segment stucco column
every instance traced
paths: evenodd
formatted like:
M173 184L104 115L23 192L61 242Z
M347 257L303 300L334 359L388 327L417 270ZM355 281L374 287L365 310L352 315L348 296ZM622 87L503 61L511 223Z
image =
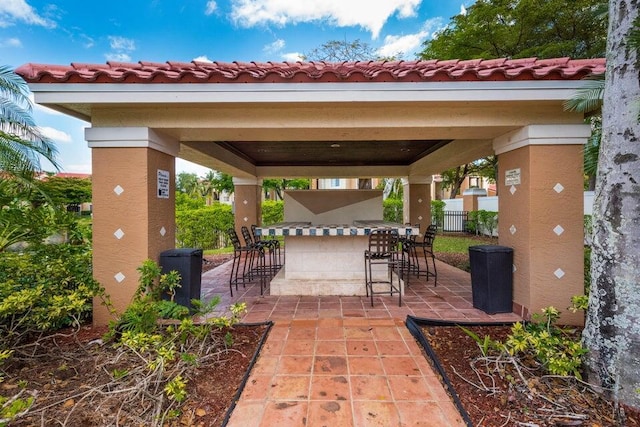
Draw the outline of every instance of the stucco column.
M421 234L431 223L431 209L430 205L431 199L431 191L432 177L409 177L403 179L403 213L404 223L416 224L420 224Z
M569 324L581 324L584 318L580 313L574 314L567 310L572 296L583 293L583 184L582 147L590 134L589 125L531 125L497 138L494 142L494 150L499 157L500 171L498 181L499 195L499 244L514 248L514 312L527 317L547 306L553 306L562 312L562 322Z
M479 203L478 198L487 196L486 190L478 188L471 188L463 191L463 210L468 212L475 211L479 210Z
M118 313L122 312L130 302L139 282L138 268L147 258L159 262L159 254L164 250L175 247L175 157L178 153L179 143L146 127L125 128L86 128L85 137L92 152L93 251L93 276L101 283ZM98 299L94 302L93 321L95 325L105 325L113 317Z
M257 179L239 178L233 177L234 189L234 213L235 229L242 242L241 228L243 225L249 228L252 224L261 225L261 196L262 180Z

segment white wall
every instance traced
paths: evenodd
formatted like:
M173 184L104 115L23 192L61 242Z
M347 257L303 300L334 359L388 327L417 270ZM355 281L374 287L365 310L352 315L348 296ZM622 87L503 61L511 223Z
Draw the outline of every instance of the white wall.
M491 196L489 197L479 197L478 200L478 210L493 211L498 211L498 196Z
M498 206L498 196L494 196L490 197L478 197L478 206L479 210L495 211L499 211ZM455 199L447 199L443 200L445 203L445 211L463 211L463 198L457 198ZM594 191L584 191L584 215L592 215L594 196Z

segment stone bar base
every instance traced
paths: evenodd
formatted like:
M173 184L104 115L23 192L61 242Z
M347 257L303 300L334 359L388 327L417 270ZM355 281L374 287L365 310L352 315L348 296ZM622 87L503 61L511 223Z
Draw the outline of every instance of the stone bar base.
M270 295L294 295L327 296L366 296L366 291L364 277L359 280L328 280L316 279L312 280L304 279L287 279L284 268L270 281ZM373 286L375 292L380 292L389 289L389 285L377 284ZM400 281L400 289L404 296L404 281ZM397 283L398 277L394 274L394 282Z
M368 236L346 235L348 236L286 236L284 245L286 262L278 275L271 281L270 290L271 295L336 295L341 296L366 295L364 265L364 252L368 247ZM373 271L374 279L383 280L389 276L385 265L373 265ZM380 284L375 287L376 291L385 289L388 285ZM394 275L394 280L399 279Z

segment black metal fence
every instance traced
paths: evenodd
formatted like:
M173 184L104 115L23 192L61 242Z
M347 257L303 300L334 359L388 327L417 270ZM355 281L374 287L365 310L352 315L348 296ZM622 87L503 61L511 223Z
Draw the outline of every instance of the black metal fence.
M442 217L434 217L432 220L433 223L437 224L439 230L446 232L456 233L457 232L463 233L464 232L468 232L467 224L468 222L468 211L444 211Z

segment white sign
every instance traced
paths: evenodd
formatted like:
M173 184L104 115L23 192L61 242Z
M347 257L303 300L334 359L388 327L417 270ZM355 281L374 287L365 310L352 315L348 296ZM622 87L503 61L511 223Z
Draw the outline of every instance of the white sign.
M518 185L521 183L521 172L520 168L516 168L518 169L505 170L505 186Z
M157 197L159 198L168 199L170 194L170 172L163 170L157 170Z

